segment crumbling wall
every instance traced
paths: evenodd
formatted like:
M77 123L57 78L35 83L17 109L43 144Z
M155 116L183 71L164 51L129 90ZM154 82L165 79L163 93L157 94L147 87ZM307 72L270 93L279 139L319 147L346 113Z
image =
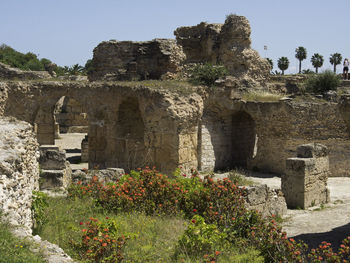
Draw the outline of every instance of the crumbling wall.
M105 41L101 43L94 49L92 62L93 64L93 69L88 75L89 81L104 80L114 81L119 80L136 80L159 79L167 73L177 73L180 69L180 65L184 58L183 50L176 44L175 40L169 39L153 39L155 40L142 42L122 41Z
M76 132L81 133L86 133L88 129L88 121L87 110L77 101L68 97L69 96L63 96L57 103L55 107L55 117L56 121L59 125L59 129L60 133L65 133L69 132L72 133Z
M28 228L28 231L32 226L32 215L31 211L32 197L32 190L39 190L39 182L38 145L31 126L27 123L10 118L0 118L0 209L2 213L9 221L12 225L22 225Z
M251 38L250 40L251 29L248 21L244 16L228 15L224 24L213 24L201 23L195 26L177 28L174 33L178 43L183 49L186 55L186 63L199 63L208 62L214 64L223 64L231 75L240 78L248 76L257 81L264 82L268 79L271 68L266 59L261 58L257 52L251 48Z
M51 78L51 75L46 71L26 71L15 68L10 67L10 66L0 62L0 79L13 80L13 79L18 80L26 80L43 79L47 79Z

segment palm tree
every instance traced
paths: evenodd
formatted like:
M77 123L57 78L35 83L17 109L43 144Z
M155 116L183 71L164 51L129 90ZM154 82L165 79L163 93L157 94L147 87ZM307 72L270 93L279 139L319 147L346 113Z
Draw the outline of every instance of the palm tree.
M334 73L336 73L336 66L340 64L341 64L342 59L342 55L339 53L333 53L335 54L331 54L330 57L330 62L334 67Z
M301 74L301 61L305 59L306 59L307 55L307 52L305 48L301 46L297 47L299 48L296 48L295 52L296 52L295 56L299 61L299 74Z
M69 73L72 75L79 75L77 74L83 72L84 67L82 67L82 66L78 64L74 64L73 66L69 67Z
M312 56L311 61L312 64L315 68L316 73L318 73L318 68L321 67L322 67L324 60L323 56L317 53L316 53Z
M271 67L271 71L273 68L273 63L272 59L268 58L266 58L266 59L270 65Z
M278 62L278 68L282 71L282 75L284 75L284 71L288 69L289 65L289 61L287 57L281 57L280 59L279 57L277 64Z

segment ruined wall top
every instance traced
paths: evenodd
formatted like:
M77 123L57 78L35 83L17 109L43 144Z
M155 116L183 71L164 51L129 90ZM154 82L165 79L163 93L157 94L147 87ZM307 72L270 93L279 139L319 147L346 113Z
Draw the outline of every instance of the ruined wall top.
M110 41L105 41L101 43L94 49L93 62L94 70L89 75L89 80L107 80L111 81L128 80L161 79L164 74L175 73L179 71L180 64L184 60L185 56L181 48L177 45L175 40L171 39L155 39L151 41L140 42L126 41L118 41L114 40Z
M122 41L108 41L100 43L94 50L93 61L93 70L89 75L89 80L133 80L156 79L172 76L182 70L182 65L188 63L204 63L221 64L226 67L230 75L239 78L247 77L260 82L264 81L269 77L270 66L266 59L261 58L257 52L251 48L251 38L250 40L251 29L248 21L244 16L228 15L224 24L210 24L203 22L195 26L184 27L180 27L175 30L176 41L171 39L155 39L151 41L142 42Z
M256 50L251 49L251 38L250 40L251 29L248 21L244 16L228 15L224 24L215 24L201 23L195 26L185 27L180 27L174 31L178 44L181 45L186 55L186 62L191 63L197 63L208 62L214 64L223 64L231 75L239 78L247 76L259 81L264 81L269 75L270 67L266 59L261 58Z

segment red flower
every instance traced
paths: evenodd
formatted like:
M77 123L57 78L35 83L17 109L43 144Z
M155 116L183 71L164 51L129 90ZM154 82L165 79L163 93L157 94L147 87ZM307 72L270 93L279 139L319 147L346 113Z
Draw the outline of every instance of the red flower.
M215 255L217 256L222 252L219 251L215 251Z
M197 212L197 209L193 209L193 212Z
M194 224L197 222L195 221L197 220L193 219L190 221Z
M107 243L103 243L102 246L105 246L103 247L107 246Z
M83 225L83 222L78 223L81 225Z

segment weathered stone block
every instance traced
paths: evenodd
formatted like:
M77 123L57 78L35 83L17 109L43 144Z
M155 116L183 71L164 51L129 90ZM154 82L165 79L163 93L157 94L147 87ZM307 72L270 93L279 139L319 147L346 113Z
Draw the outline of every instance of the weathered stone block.
M327 147L324 145L318 143L314 143L312 144L304 144L297 147L297 157L302 158L310 158L327 157L329 152Z
M298 147L297 150L298 158L290 158L286 160L286 168L285 173L282 177L281 186L287 202L288 207L293 208L305 208L327 202L329 201L329 192L327 189L327 182L329 171L328 150L326 146L319 144L306 144Z
M62 170L66 168L66 154L64 150L59 150L59 148L55 146L49 145L50 146L43 145L41 146L40 147L40 156L39 160L40 166L42 169L51 170Z

